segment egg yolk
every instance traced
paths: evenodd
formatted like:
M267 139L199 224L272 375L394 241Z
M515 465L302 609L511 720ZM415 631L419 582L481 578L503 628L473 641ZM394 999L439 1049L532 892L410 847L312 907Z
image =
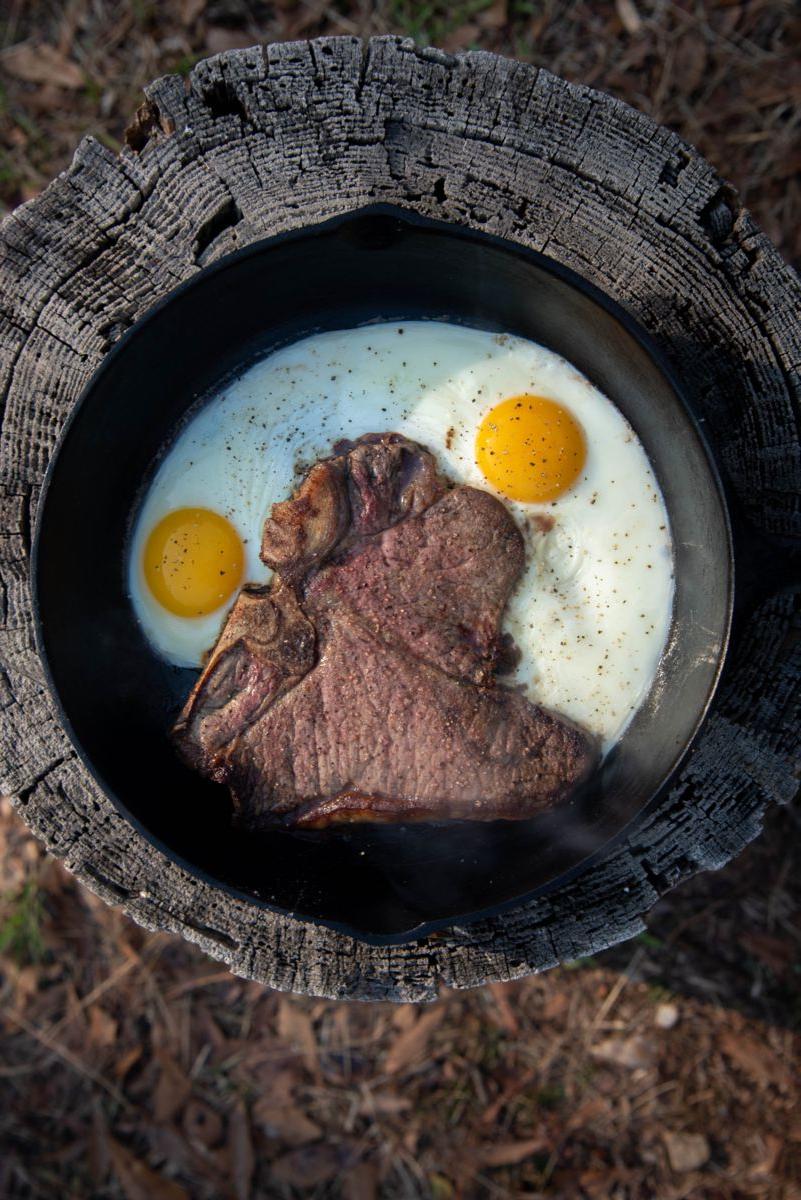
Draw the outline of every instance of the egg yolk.
M227 601L241 584L244 570L244 548L238 533L227 519L214 511L202 508L182 508L169 513L157 523L148 537L144 552L143 566L146 581L151 592L160 605L168 611L182 617L199 617L212 613Z
M477 433L475 451L477 464L489 483L509 499L530 503L554 500L572 487L582 470L586 460L586 443L582 427L569 411L555 401L534 395L525 394L507 398L492 408L483 419Z

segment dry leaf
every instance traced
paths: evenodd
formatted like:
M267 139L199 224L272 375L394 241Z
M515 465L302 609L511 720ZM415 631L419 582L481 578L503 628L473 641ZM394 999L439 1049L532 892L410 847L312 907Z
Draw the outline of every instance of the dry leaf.
M54 84L62 88L80 91L86 85L83 73L76 63L63 55L53 46L46 44L35 45L29 42L25 42L11 48L0 57L0 64L7 73L22 81L41 84Z
M759 1086L764 1088L772 1084L781 1090L787 1089L791 1084L791 1076L785 1067L776 1057L766 1044L750 1037L727 1030L721 1033L719 1040L720 1048L733 1064L749 1075Z
M158 1162L169 1162L175 1171L187 1176L201 1178L207 1183L214 1197L223 1197L227 1200L233 1200L230 1183L230 1168L225 1150L210 1151L192 1146L174 1126L140 1124L140 1131L146 1138L152 1155Z
M99 1004L93 1004L89 1011L89 1020L88 1039L93 1045L103 1048L110 1046L116 1041L118 1030L118 1024Z
M489 985L489 990L492 995L494 1004L491 1010L498 1025L508 1033L513 1035L519 1033L519 1024L508 998L511 988L509 984L494 983Z
M704 1135L695 1133L675 1132L663 1129L662 1136L666 1149L671 1168L677 1172L685 1172L697 1170L708 1161L710 1154L709 1145Z
M285 37L293 40L301 36L306 30L319 23L325 16L330 6L330 0L307 0L301 5L297 5L294 13L288 14L289 18L285 26Z
M643 23L635 4L633 0L616 0L615 6L619 18L626 32L632 36L637 34L641 31Z
M538 1073L533 1069L511 1079L496 1098L489 1105L482 1114L480 1120L482 1125L493 1125L504 1108L536 1079ZM446 1063L443 1069L444 1076L445 1070L452 1064Z
M771 970L776 976L782 976L793 962L795 957L795 951L793 945L790 941L765 934L753 932L742 934L739 939L741 946ZM801 172L801 154L798 154L796 168Z
M372 1162L362 1162L351 1169L345 1174L340 1183L340 1193L343 1200L375 1200L378 1195L379 1173L377 1165Z
M263 1130L266 1135L294 1147L304 1145L322 1138L323 1130L305 1115L302 1110L293 1105L276 1104L272 1096L261 1098L253 1107L253 1119Z
M611 1037L603 1040L591 1048L590 1053L596 1060L631 1069L650 1067L654 1059L654 1047L652 1042L647 1038L635 1035L627 1038L623 1037Z
M422 1132L419 1122L414 1122L406 1124L402 1139L403 1145L412 1157L417 1157L418 1145Z
M430 1035L441 1022L446 1011L445 1005L439 1005L420 1016L416 1023L398 1037L388 1052L385 1062L385 1071L389 1074L394 1074L412 1067L423 1058Z
M391 1020L394 1028L400 1031L404 1031L412 1028L417 1019L418 1013L418 1009L416 1005L412 1004L400 1004L393 1011Z
M374 1114L390 1115L410 1110L413 1106L411 1100L393 1093L385 1092L368 1093L365 1096L359 1109L361 1114L369 1117Z
M772 1178L783 1147L782 1139L771 1133L755 1134L751 1144L758 1156L748 1169L748 1175L752 1178Z
M240 1099L234 1106L229 1116L228 1143L234 1192L236 1200L249 1200L255 1163L248 1116L244 1105Z
M610 1171L605 1168L591 1168L581 1172L578 1177L578 1182L582 1190L591 1200L609 1200L610 1194Z
M203 1101L193 1098L188 1103L184 1112L182 1123L185 1134L189 1142L209 1149L220 1142L223 1131L223 1123L221 1117L213 1107Z
M482 29L495 30L501 29L508 24L509 17L507 0L495 0L491 5L476 15L476 22Z
M293 1092L301 1081L297 1071L284 1069L276 1071L274 1063L259 1063L257 1059L240 1077L246 1083L250 1083L257 1088L257 1092L267 1103L277 1107L293 1106Z
M467 22L444 36L441 43L443 49L449 53L457 53L474 45L480 37L482 31L476 22Z
M198 1008L193 1022L198 1036L199 1044L203 1047L204 1041L209 1044L214 1052L224 1050L227 1046L227 1041L219 1026L211 1015L207 1007L203 1006Z
M68 981L65 985L65 994L64 1041L69 1045L82 1048L88 1035L89 1024L85 1009L72 982Z
M164 1051L159 1051L157 1055L160 1068L160 1072L154 1095L154 1115L157 1122L169 1122L183 1106L191 1093L191 1083L184 1072L170 1055Z
M334 1035L332 1039L332 1043L347 1051L351 1047L353 1038L351 1034L349 1012L347 1006L338 1007L331 1015L330 1009L327 1015L331 1016L331 1025Z
M301 1053L306 1069L315 1076L319 1074L319 1060L317 1042L310 1017L300 1006L298 1002L283 998L279 1006L277 1027L280 1037L286 1041Z
M190 1200L186 1191L175 1182L167 1179L155 1172L114 1138L109 1135L108 1144L114 1171L127 1200Z
M211 55L232 50L248 48L254 44L254 37L246 32L234 30L223 26L209 26L206 35L206 52Z
M555 992L548 996L543 1009L543 1018L547 1020L555 1020L565 1015L569 1006L569 1000L567 995L562 992Z
M348 1164L351 1156L347 1150L329 1143L319 1143L311 1146L294 1150L274 1160L270 1167L272 1181L300 1188L310 1188L319 1186L336 1178Z
M527 1140L504 1142L482 1148L479 1152L480 1161L484 1166L493 1167L517 1165L533 1154L546 1150L549 1144L547 1139L541 1137Z
M707 63L707 47L702 34L695 30L688 30L677 42L673 61L674 85L680 92L687 96L695 92L705 78Z
M141 1044L133 1047L119 1058L114 1066L113 1071L117 1079L122 1079L130 1070L135 1063L142 1057L143 1048Z
M206 0L181 0L181 7L180 12L182 26L191 26L199 16L203 13L206 4Z
M12 984L14 991L14 1011L21 1012L28 1008L29 1003L38 991L41 973L39 968L33 965L20 968L10 959L5 959L3 966L4 972Z
M603 1116L607 1111L607 1104L599 1097L592 1097L585 1101L572 1111L565 1126L568 1131L577 1130L590 1124L598 1118Z

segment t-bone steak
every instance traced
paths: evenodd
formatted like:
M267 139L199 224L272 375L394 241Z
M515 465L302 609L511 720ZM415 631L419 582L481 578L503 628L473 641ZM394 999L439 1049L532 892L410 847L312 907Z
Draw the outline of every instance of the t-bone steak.
M590 771L598 754L593 740L578 727L495 680L510 654L509 640L499 633L503 612L525 561L522 537L506 507L489 493L466 486L447 487L427 449L389 432L338 443L333 456L314 465L291 500L275 505L264 527L261 557L275 572L270 586L244 587L173 732L182 756L201 773L230 787L238 823L253 830L276 824L314 829L339 822L527 818L565 798Z

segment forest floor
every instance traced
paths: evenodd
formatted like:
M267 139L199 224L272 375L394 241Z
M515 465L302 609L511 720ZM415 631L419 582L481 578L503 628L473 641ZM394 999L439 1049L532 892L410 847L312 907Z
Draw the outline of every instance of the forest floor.
M801 1200L801 814L793 807L773 814L762 836L735 863L676 888L650 915L647 933L621 947L518 983L444 995L434 1006L349 1005L284 996L237 979L180 938L144 932L82 888L32 840L7 801L0 801L0 1198L151 1200L340 1197L344 1200L479 1200L510 1197L592 1200ZM204 55L251 43L329 33L401 33L451 49L492 48L615 93L694 142L730 181L790 260L801 258L801 15L793 3L525 0L274 1L0 0L0 212L34 195L68 162L80 136L90 133L117 149L145 82L169 71L185 73Z

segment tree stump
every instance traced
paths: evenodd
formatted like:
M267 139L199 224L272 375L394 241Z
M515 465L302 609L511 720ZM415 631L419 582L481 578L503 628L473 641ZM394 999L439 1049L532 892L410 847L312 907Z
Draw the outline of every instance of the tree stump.
M798 425L801 290L795 277L711 167L678 137L611 97L485 52L452 56L402 40L337 38L236 50L197 64L188 81L168 76L150 85L119 158L90 137L81 142L71 166L38 197L7 217L0 233L0 375L4 400L0 444L2 524L0 658L2 783L30 827L82 882L145 926L182 933L241 974L279 988L336 998L428 1000L442 984L463 987L524 976L636 935L657 897L697 870L720 867L759 833L767 807L793 798L797 784L801 658L801 454ZM659 342L703 419L724 471L740 528L740 613L726 673L700 739L667 797L592 864L559 889L504 914L399 946L375 946L271 911L213 888L162 856L117 813L79 762L51 707L34 646L29 579L31 530L42 480L61 426L90 376L119 335L171 288L237 246L379 200L518 240L577 271L625 306Z

